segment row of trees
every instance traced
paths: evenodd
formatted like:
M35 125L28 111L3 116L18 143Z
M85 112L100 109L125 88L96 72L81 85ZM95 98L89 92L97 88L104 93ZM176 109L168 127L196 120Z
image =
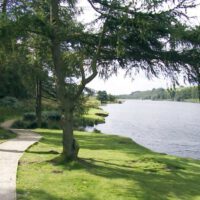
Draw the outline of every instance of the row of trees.
M98 74L103 78L109 78L113 73L117 73L118 69L123 68L128 75L143 69L149 77L153 76L157 76L161 73L175 80L177 76L181 71L190 82L195 82L200 83L199 62L199 27L192 28L186 26L183 22L183 18L187 18L185 9L195 7L195 0L184 0L178 1L162 0L158 1L98 0L88 0L88 2L98 15L91 24L87 26L77 21L80 11L75 0L31 0L27 1L21 0L3 0L0 5L1 6L0 25L0 71L9 68L20 71L20 81L24 78L29 84L24 85L33 86L37 88L36 96L41 97L41 83L52 79L51 87L56 89L56 98L63 114L62 120L63 136L63 151L62 155L65 160L76 159L78 154L78 145L73 135L73 123L74 113L82 98L87 84L95 78ZM38 98L36 107L40 107L41 102ZM98 24L98 28L94 30L91 25ZM35 84L30 81L34 76Z
M129 95L119 95L118 98L133 99L140 99L144 100L148 99L153 100L171 100L182 101L190 99L198 99L199 97L198 88L197 86L195 87L187 87L171 88L165 89L161 88L144 91L138 91L134 92Z

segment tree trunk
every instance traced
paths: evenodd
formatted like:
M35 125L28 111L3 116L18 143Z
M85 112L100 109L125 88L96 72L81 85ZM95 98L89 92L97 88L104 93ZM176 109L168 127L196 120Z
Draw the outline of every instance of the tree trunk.
M66 110L63 117L63 151L62 153L65 160L73 160L77 159L79 148L79 146L74 137L73 132L73 112L69 110Z
M41 80L37 78L36 83L36 113L37 127L41 128L42 118L42 84Z
M52 24L53 29L52 34L51 40L52 46L51 44L52 55L54 67L55 77L56 75L57 94L60 105L63 112L62 124L63 132L63 150L62 154L64 158L66 161L71 160L75 160L77 157L79 148L73 135L73 102L69 102L69 94L67 94L67 90L65 80L65 71L63 65L61 53L61 45L59 39L59 0L51 0L51 8L50 21Z

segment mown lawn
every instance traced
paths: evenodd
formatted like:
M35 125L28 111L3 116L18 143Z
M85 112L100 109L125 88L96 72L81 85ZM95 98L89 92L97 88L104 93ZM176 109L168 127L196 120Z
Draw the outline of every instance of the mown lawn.
M57 130L45 130L37 130L44 138L37 144L31 147L24 155L20 161L17 176L17 186L18 200L133 200L137 199L144 200L200 200L200 161L189 159L184 159L151 152L126 138L110 135L81 132L76 132L76 138L78 139L80 146L79 160L68 164L59 164L54 160L59 156L56 152L61 152L61 131Z

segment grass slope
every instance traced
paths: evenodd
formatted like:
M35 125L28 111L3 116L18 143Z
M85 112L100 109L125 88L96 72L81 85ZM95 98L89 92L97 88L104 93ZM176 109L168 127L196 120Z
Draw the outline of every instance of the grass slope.
M76 132L76 137L80 144L79 161L66 164L58 164L52 160L59 156L55 152L61 152L61 131L55 130L37 130L44 138L37 144L31 147L24 155L20 161L18 171L17 186L18 200L107 200L139 200L200 200L200 161L189 159L184 159L152 152L138 145L127 138L109 135L81 132Z
M20 116L20 112L16 109L7 107L1 107L0 105L0 122L1 122L11 119L18 118Z
M11 139L17 136L16 135L16 134L11 132L7 130L5 130L1 128L0 129L0 143L4 142L9 139Z

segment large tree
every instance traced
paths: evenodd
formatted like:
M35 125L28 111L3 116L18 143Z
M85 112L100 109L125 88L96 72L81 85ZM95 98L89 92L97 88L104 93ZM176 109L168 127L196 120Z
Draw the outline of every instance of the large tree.
M9 19L18 26L19 40L26 43L25 36L35 34L47 41L46 45L50 51L52 63L48 68L56 78L57 96L61 108L63 113L62 121L63 127L63 159L68 160L77 158L79 148L73 134L73 122L74 112L79 101L87 84L95 78L98 74L102 77L107 78L112 74L117 72L119 68L125 69L127 73L137 72L140 70L144 70L148 76L157 76L162 73L175 79L178 72L183 71L188 75L192 72L189 60L189 55L184 59L185 54L190 50L181 39L179 32L183 33L188 29L182 22L181 18L185 16L184 10L194 6L194 0L189 0L173 1L167 0L159 1L155 0L151 1L99 0L88 0L92 8L98 13L98 17L95 21L99 28L93 30L77 22L78 11L75 5L76 1L63 1L57 0L33 1L29 1L18 1L13 6L15 18Z

